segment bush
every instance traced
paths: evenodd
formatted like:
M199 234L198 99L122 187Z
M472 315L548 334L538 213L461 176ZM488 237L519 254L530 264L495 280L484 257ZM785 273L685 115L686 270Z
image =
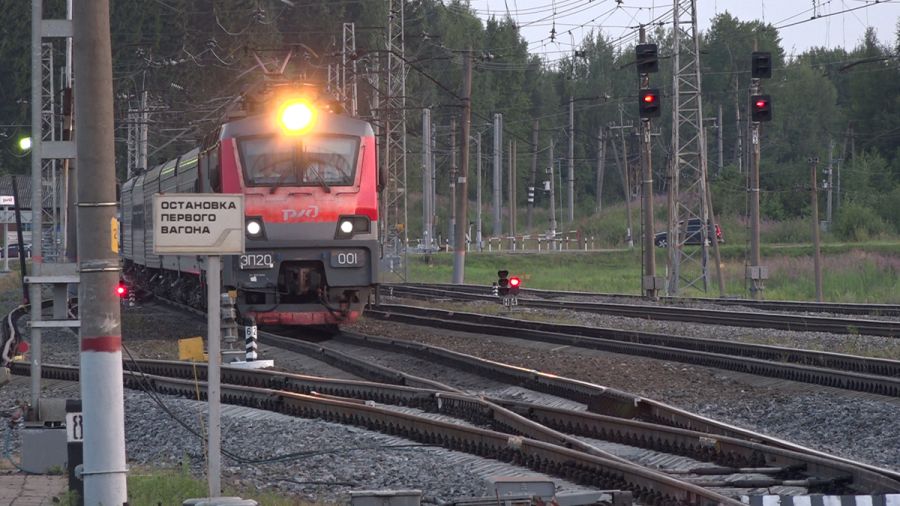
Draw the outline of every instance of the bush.
M877 200L875 210L883 220L892 226L895 232L900 233L900 187L896 187L892 192L880 196Z
M811 223L809 219L794 218L782 221L766 221L761 224L761 241L764 243L809 243L812 239Z
M847 204L841 210L837 218L834 230L837 236L843 240L856 241L864 241L886 233L888 226L871 208L856 204Z

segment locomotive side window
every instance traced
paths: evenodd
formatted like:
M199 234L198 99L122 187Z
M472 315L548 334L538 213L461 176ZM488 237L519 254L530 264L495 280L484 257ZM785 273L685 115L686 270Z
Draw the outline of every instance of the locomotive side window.
M245 178L248 185L255 186L323 186L327 188L334 186L350 186L354 183L359 145L358 137L323 135L298 138L272 137L253 137L241 139L239 143L240 154Z

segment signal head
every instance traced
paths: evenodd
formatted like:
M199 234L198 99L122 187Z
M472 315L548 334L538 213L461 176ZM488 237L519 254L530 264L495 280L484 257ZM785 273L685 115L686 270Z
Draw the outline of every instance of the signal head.
M772 71L771 52L753 52L751 55L751 78L772 78Z
M115 292L118 297L123 298L127 296L128 292L127 286L126 286L124 282L121 282L117 284L115 288Z
M750 98L751 120L755 122L760 122L771 121L773 116L773 109L771 99L769 95L752 95Z
M642 89L639 93L639 117L644 118L659 117L661 113L660 102L660 95L658 89Z
M636 46L636 66L639 74L653 73L658 72L658 63L657 44L640 44Z

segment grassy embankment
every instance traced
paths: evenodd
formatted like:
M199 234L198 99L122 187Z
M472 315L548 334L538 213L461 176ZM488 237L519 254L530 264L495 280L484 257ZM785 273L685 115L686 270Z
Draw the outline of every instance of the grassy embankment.
M640 250L631 251L585 252L572 252L552 254L509 254L487 253L467 255L465 283L490 285L496 278L497 269L506 269L522 278L524 287L614 293L639 293L641 266ZM900 303L900 244L834 244L824 246L823 289L825 301L847 302ZM808 246L780 246L763 248L763 264L769 268L770 277L766 284L766 298L774 300L814 300L813 261ZM409 280L415 282L450 282L452 273L452 253L433 254L429 264L423 256L410 256ZM744 266L742 257L730 246L722 250L727 296L748 296L743 278ZM657 275L665 274L665 253L657 252ZM712 279L707 296L718 296L714 265L711 266ZM702 292L690 290L683 295L702 296Z

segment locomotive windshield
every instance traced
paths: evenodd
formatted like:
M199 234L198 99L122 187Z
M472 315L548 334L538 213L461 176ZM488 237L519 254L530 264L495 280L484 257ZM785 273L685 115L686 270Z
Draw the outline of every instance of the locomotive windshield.
M359 149L359 141L358 137L321 135L292 138L280 136L254 137L240 139L238 143L245 180L249 186L270 186L274 188L282 186L321 186L330 192L330 186L348 186L353 184L355 177L356 162Z

